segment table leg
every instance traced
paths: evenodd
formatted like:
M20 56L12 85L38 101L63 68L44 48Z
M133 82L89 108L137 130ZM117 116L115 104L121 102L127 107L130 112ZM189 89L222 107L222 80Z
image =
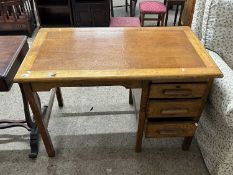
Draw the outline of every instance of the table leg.
M42 110L41 110L39 98L38 99L37 93L33 92L32 91L30 84L26 83L24 84L22 84L24 92L25 92L26 96L27 99L31 107L32 112L34 116L35 121L38 128L40 134L44 143L45 147L49 157L53 157L55 156L55 152L50 136L46 127L45 126L42 116Z
M193 136L189 137L185 137L182 145L182 149L185 151L187 151L189 148L191 144L193 137Z
M62 88L58 87L56 89L56 95L59 107L63 107L63 99L61 89Z
M143 81L142 86L141 102L140 104L139 119L138 124L137 137L135 151L137 152L141 152L141 148L143 136L145 124L146 116L146 111L147 103L149 95L149 82L147 81Z

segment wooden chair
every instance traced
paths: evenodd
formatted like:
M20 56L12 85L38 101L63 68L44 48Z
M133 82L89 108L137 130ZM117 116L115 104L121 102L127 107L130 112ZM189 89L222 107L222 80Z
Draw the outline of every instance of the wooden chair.
M155 1L142 1L144 2L140 2L139 6L140 14L140 18L142 28L144 25L144 21L158 21L157 24L157 26L160 26L160 22L162 27L164 23L164 19L166 11L166 7L163 3ZM157 14L158 16L158 18L144 18L146 17L144 16L150 14Z
M26 33L30 35L34 32L33 31L36 26L36 22L35 18L33 5L32 0L1 0L0 3L0 31L3 32L16 31L14 32L23 31L28 32Z
M169 7L174 6L176 6L176 10L174 20L174 26L176 25L177 19L179 8L180 7L181 7L180 12L178 24L180 27L181 23L181 19L183 12L186 0L165 0L164 3L165 4L167 8L165 22L165 26L167 26L168 17L169 13Z

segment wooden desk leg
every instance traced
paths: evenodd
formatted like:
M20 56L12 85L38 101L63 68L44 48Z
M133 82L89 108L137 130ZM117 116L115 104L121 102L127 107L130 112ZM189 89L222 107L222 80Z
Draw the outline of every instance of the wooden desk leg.
M58 87L56 89L56 95L59 107L63 107L63 99L61 89L62 88Z
M133 90L129 89L129 104L132 105L133 103L132 91Z
M47 153L49 157L54 157L55 155L55 151L52 143L51 140L50 136L42 118L42 113L39 102L40 103L38 98L37 93L33 92L32 91L30 84L25 84L27 83L23 84L22 84L24 92L25 92L27 100L28 100L37 126L40 134L44 143Z
M191 144L193 137L185 137L182 145L182 149L185 151L187 151L189 148Z
M141 148L143 136L145 123L146 117L146 111L147 103L149 95L149 82L147 81L143 81L142 86L141 102L140 104L139 119L138 124L137 137L135 151L137 152L141 152Z

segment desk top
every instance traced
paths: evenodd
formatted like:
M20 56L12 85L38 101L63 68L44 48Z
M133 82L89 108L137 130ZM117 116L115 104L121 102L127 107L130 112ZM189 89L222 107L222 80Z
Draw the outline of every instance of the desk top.
M28 53L15 78L15 82L36 82L59 81L88 80L120 80L133 79L142 80L146 79L150 80L157 79L161 79L191 77L222 77L221 72L208 54L203 46L191 31L189 27L160 27L158 28L60 28L48 29L44 28L40 30L33 43L32 47Z

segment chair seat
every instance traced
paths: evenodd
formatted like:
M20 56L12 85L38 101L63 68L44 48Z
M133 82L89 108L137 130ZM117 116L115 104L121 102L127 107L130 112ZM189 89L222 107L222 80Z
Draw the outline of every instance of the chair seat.
M141 13L150 14L155 14L166 13L166 7L163 3L155 1L143 1L145 2L140 2L139 5L139 9Z
M140 22L139 18L135 17L113 17L112 19L111 17L110 27L140 27Z

